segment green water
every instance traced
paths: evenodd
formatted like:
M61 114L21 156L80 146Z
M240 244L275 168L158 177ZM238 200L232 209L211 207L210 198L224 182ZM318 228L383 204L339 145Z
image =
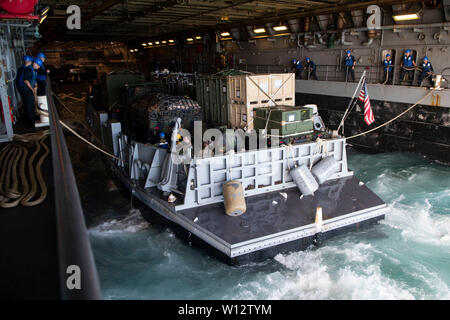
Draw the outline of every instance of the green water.
M433 164L417 156L403 153L390 153L377 155L355 154L349 156L349 165L357 177L389 204L391 211L382 222L362 231L349 233L329 240L321 247L299 252L280 254L273 259L260 263L238 268L228 266L183 243L168 229L153 227L143 220L138 212L132 211L123 218L113 218L105 213L103 221L89 230L104 295L108 299L450 299L450 168Z

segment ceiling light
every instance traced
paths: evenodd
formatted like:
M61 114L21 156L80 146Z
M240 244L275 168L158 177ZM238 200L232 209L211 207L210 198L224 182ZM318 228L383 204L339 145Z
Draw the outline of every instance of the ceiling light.
M201 36L197 36L196 35L195 39L199 40L203 38Z
M163 39L162 44L166 44L168 42L164 40Z
M230 33L228 32L223 32L220 34L223 38L224 37L230 36Z
M158 45L161 43L159 41L155 41L155 44Z
M134 52L134 50L132 49L128 50L131 52Z
M195 40L192 38L189 38L185 39L189 42L191 42Z
M407 13L409 14L404 14L394 15L393 17L395 21L399 21L414 20L419 19L420 17L418 13Z
M142 46L146 46L147 44L146 43L142 43Z
M265 28L256 28L258 29L254 29L253 32L258 34L261 33L265 33L266 32Z
M278 31L285 31L287 30L287 26L283 25L280 25L273 27L273 30Z
M170 43L174 43L174 41L175 40L171 39L167 41Z
M150 46L154 44L152 42L148 42L148 46L149 44Z

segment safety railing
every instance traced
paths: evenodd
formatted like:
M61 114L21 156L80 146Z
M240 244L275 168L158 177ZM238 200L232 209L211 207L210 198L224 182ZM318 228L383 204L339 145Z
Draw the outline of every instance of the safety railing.
M283 65L279 65L255 64L237 64L237 69L248 72L251 72L257 74L279 73L293 72L296 71L291 68L292 67L287 67Z
M57 232L58 257L60 285L60 294L62 299L74 300L79 299L102 299L98 277L89 240L83 212L69 154L50 86L49 78L47 78L47 88L48 108L50 123L54 187L55 193L55 205Z
M316 65L316 75L318 80L328 81L349 82L353 80L347 71L347 67L343 65ZM366 70L366 79L367 83L383 83L387 82L384 78L383 66L361 65L357 64L354 69L355 81L357 81ZM237 69L250 72L257 74L270 73L274 73L295 72L295 68L290 66L288 67L280 65L244 64L237 65ZM409 85L410 81L409 79L400 80L400 66L394 66L392 81L392 83L403 85ZM303 80L308 80L308 74L305 66L301 72ZM416 70L413 77L413 83L417 83L419 72Z
M352 82L353 80L349 71L353 68L342 65L318 65L316 70L317 76L319 80L331 81L348 82ZM382 78L379 78L379 69L373 67L369 65L356 65L353 70L356 82L360 78L364 71L366 71L366 81L369 83L373 83L380 82Z
M352 80L351 77L347 77L345 66L337 65L316 65L316 73L318 80L333 81L342 81L347 82ZM295 72L294 68L281 65L270 65L248 64L239 64L237 69L250 72L257 74L274 73ZM368 83L374 83L382 81L382 67L379 68L368 65L356 65L354 71L356 81L366 70L367 80ZM308 74L305 67L302 71L302 79L308 79Z

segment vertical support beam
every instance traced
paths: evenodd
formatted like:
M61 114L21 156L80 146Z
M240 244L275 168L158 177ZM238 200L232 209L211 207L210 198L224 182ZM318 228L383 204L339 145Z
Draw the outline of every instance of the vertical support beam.
M2 107L2 111L4 120L5 132L0 132L0 142L11 141L13 136L13 131L11 119L10 114L8 97L7 90L8 87L5 80L5 76L4 61L0 59L0 95ZM0 50L0 56L4 56L5 54Z

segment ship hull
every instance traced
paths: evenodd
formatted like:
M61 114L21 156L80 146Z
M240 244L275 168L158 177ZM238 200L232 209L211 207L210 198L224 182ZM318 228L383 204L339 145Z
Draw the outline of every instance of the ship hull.
M368 85L368 90L370 94L370 103L376 121L368 127L363 118L362 102L352 110L344 124L344 135L350 145L364 152L391 152L396 151L416 153L440 164L450 165L450 109L448 97L450 90L436 91L431 94L425 88L375 85ZM297 80L296 105L313 104L320 106L320 114L326 126L332 129L337 129L356 87L356 83L333 83L333 90L325 90L325 86L332 87L324 81L305 81ZM400 114L429 93L427 98L404 115L385 126L366 135L362 135L353 139L349 137L363 132L385 123Z

